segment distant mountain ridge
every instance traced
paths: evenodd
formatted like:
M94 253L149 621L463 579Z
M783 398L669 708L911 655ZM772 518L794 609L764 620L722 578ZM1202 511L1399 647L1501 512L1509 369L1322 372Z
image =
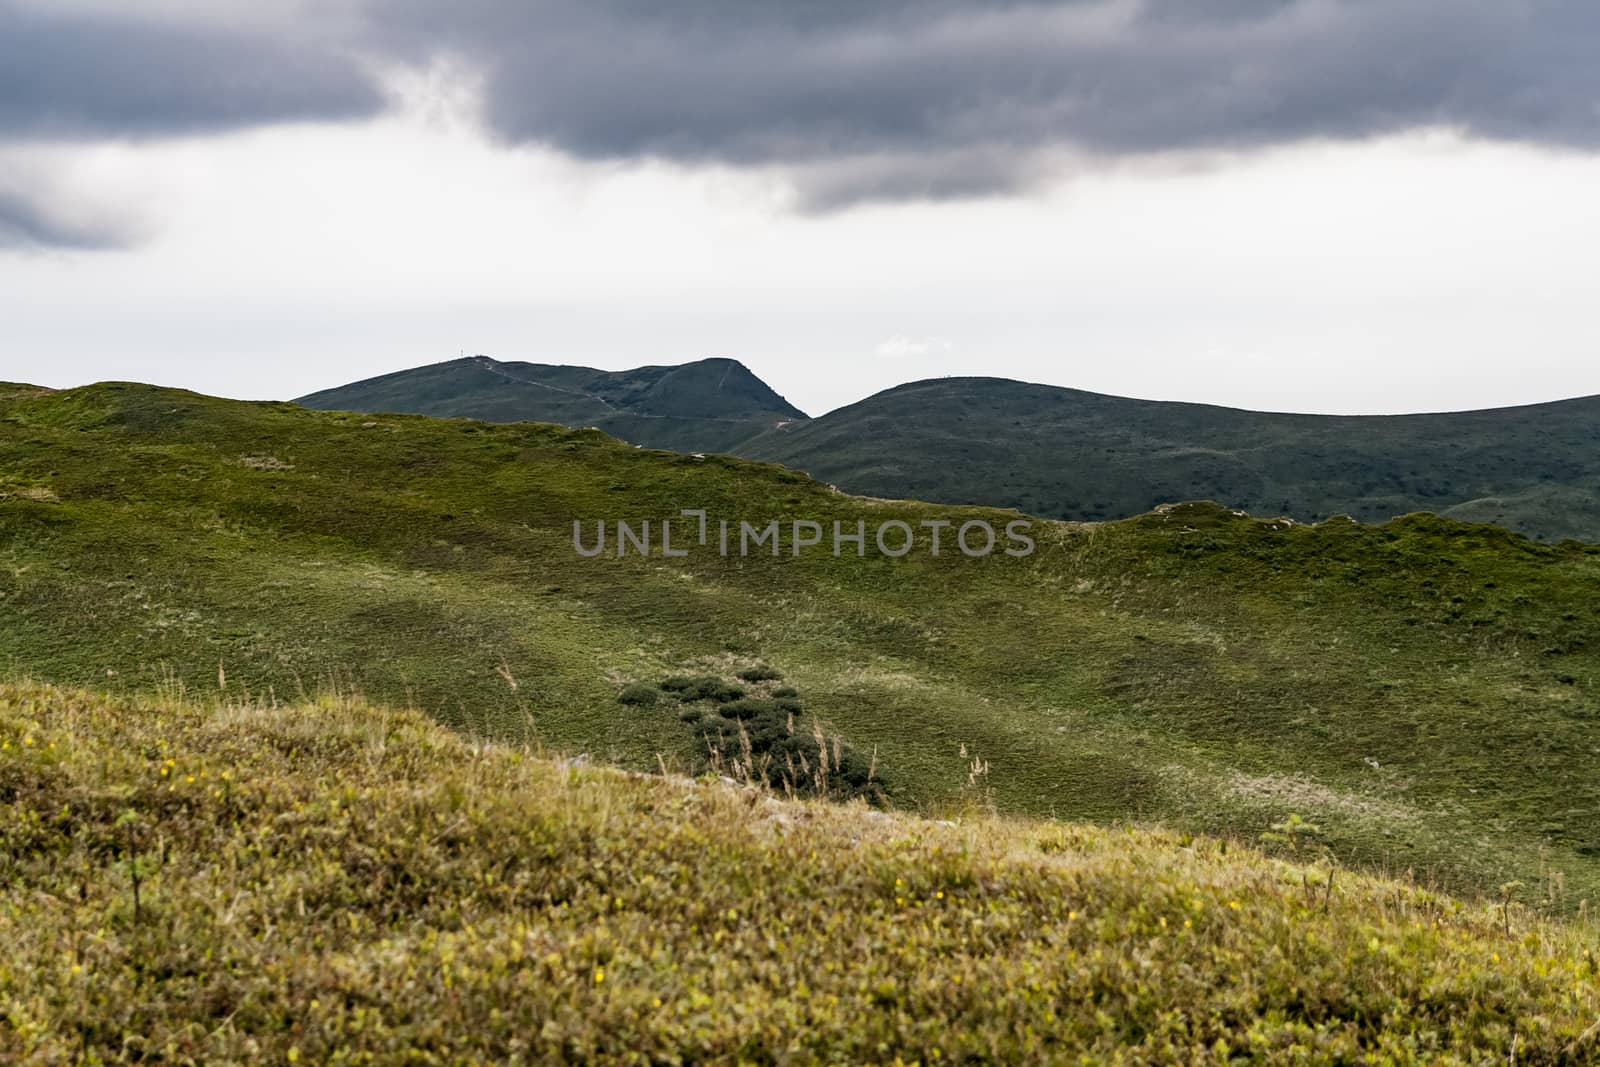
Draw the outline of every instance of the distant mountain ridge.
M1096 522L1140 514L1162 503L1212 498L1248 512L1315 521L1340 513L1371 522L1420 511L1497 524L1540 538L1600 540L1600 396L1481 411L1387 416L1337 416L1267 413L1190 403L1138 400L998 378L944 378L907 383L810 420L735 360L714 360L621 372L497 362L479 357L395 374L301 399L306 406L591 425L645 447L727 453L788 465L855 494L1008 507L1047 517Z
M496 422L536 421L595 427L643 446L682 451L728 451L738 442L807 416L734 359L712 358L674 366L647 366L614 373L585 367L500 361L477 355L373 378L301 397L295 403L321 410L383 411L479 419Z
M1600 396L1481 411L1387 416L1338 416L1267 413L1188 403L1137 400L995 378L949 378L903 384L808 422L742 443L739 454L795 467L855 493L1014 507L1033 514L1077 520L1107 520L1141 513L1161 503L1210 498L1250 512L1316 521L1341 513L1370 523L1419 510L1501 525L1537 537L1600 540Z

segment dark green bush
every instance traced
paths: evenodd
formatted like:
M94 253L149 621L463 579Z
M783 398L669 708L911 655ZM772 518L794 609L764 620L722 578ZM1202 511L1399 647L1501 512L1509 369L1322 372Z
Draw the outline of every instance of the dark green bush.
M715 738L720 736L731 739L737 735L739 726L738 722L726 718L714 711L708 711L699 722L697 728L697 735Z
M754 682L781 680L783 676L780 672L766 665L744 668L738 672L737 677L745 681Z
M725 703L719 710L722 714L731 718L747 720L762 716L773 716L776 712L776 707L772 701L750 698L744 698Z
M719 703L735 701L744 696L744 689L711 675L693 677L677 676L668 678L661 683L661 688L676 695L679 700L685 702L709 700Z
M626 705L645 706L655 704L660 694L656 687L647 683L635 682L624 687L618 697L618 702Z
M752 718L744 722L745 730L750 739L753 753L760 754L771 753L775 760L781 760L781 754L778 750L790 737L785 719L771 714L764 714Z
M677 717L724 758L742 759L746 739L754 773L775 790L809 796L817 792L819 759L813 722L800 720L803 710L798 691L789 685L776 689L771 699L746 695L743 689L713 675L677 676L664 679L659 686L687 705L704 700L712 703L706 707L684 707ZM828 739L826 795L836 798L863 797L876 804L885 802L884 784L871 766L871 760L845 744L835 749L835 738ZM762 666L739 672L746 681L776 679L778 673Z

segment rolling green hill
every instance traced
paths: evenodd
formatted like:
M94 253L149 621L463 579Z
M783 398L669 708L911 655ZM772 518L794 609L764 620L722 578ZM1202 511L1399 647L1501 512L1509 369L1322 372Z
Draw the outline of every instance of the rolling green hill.
M1261 413L1194 404L1134 400L999 379L956 378L917 382L880 393L848 408L738 444L739 454L784 463L858 494L1002 505L1052 517L1095 521L1137 514L1165 502L1210 498L1259 515L1287 515L1307 522L1345 513L1367 522L1419 511L1495 523L1541 538L1579 537L1600 541L1600 397L1493 410L1396 416L1328 416Z
M1341 513L1372 523L1419 510L1501 525L1538 538L1600 540L1600 397L1493 410L1397 416L1327 416L1262 413L1195 404L1135 400L995 378L949 378L909 383L808 421L737 363L730 375L748 406L729 409L724 391L709 388L728 360L610 374L582 369L496 363L478 358L407 371L302 399L309 407L593 425L637 444L681 451L721 451L789 466L855 494L1012 508L1075 522L1131 517L1164 503L1208 498L1253 513L1316 521ZM659 409L630 399L657 380L675 385L675 404ZM548 387L521 381L537 375Z
M0 683L0 1058L7 1062L350 1063L1194 1063L1575 1064L1595 1061L1600 992L1588 927L1543 921L1523 908L1472 907L1405 884L1277 860L1206 838L969 816L958 826L839 805L782 802L744 789L553 762L523 748L475 744L413 715L330 698L312 702L107 698L78 691Z
M576 427L592 426L646 447L685 451L730 451L736 444L782 424L807 418L736 360L706 359L678 366L650 366L615 373L586 368L497 361L481 355L390 374L299 398L298 404L324 410L390 411L506 422L541 421Z
M318 412L286 404L245 404L139 385L106 384L59 392L0 386L0 671L131 692L176 687L279 700L333 686L426 711L454 726L637 768L705 769L712 740L725 761L743 758L741 728L778 764L815 732L838 740L836 784L934 815L983 794L1002 811L1236 835L1250 841L1291 813L1315 821L1339 858L1470 893L1521 880L1526 898L1569 909L1600 896L1600 628L1600 546L1542 544L1493 527L1418 515L1371 527L1341 519L1301 526L1194 503L1108 524L1035 523L1032 555L970 558L950 548L892 559L879 552L721 555L674 527L685 557L629 554L584 558L574 548L573 523L658 521L698 507L716 519L863 524L1018 520L1016 513L853 498L778 466L635 449L600 433L552 426Z

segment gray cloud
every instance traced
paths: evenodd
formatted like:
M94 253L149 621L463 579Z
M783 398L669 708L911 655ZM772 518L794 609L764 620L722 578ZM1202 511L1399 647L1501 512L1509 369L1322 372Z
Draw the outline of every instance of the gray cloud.
M0 185L0 248L105 250L126 247L136 239L135 227L106 217L75 217L50 204L47 198L19 189Z
M1313 139L1360 139L1419 127L1448 126L1472 136L1588 150L1600 147L1600 69L1591 52L1600 35L1600 4L1585 0L672 0L348 0L339 18L258 25L182 16L176 0L141 16L47 14L0 0L0 138L120 137L202 132L291 119L339 119L374 114L384 100L365 63L421 63L447 54L483 76L485 122L505 142L543 144L578 158L779 168L794 181L803 207L823 210L865 201L977 196L1018 191L1058 171L1063 159L1140 157L1185 151L1236 151ZM13 230L31 232L14 207Z
M171 17L48 13L0 0L0 136L15 138L139 137L216 131L278 121L340 119L372 114L384 104L382 94L348 56L321 41L316 24L307 25L292 39L258 30L253 32Z
M1423 126L1450 125L1470 135L1590 149L1600 144L1600 68L1590 51L1600 36L1600 4L1584 0L1069 0L1054 2L683 0L669 5L631 0L458 0L447 9L423 0L395 0L385 6L382 34L388 46L417 52L442 45L470 57L486 72L488 122L512 142L541 142L588 159L660 158L689 162L791 167L808 202L825 207L862 199L1003 193L1031 183L1049 150L1120 156L1188 150L1243 149L1316 138L1362 138Z

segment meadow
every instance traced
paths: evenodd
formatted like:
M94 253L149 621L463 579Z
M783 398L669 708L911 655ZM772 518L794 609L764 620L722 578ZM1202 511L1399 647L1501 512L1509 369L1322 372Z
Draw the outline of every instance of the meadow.
M421 716L330 693L300 703L226 697L108 696L36 683L0 685L0 1003L0 1059L23 1063L727 1063L732 1064L1185 1063L1580 1064L1600 1057L1600 992L1593 927L1546 921L1522 906L1469 905L1406 883L1370 878L1306 856L1289 860L1186 834L995 817L976 793L956 819L933 821L853 804L790 801L713 778L631 774L454 733Z
M59 392L0 386L0 671L130 698L179 688L241 701L299 701L329 687L425 713L469 736L580 756L632 769L703 773L713 760L683 701L620 702L626 688L686 675L737 684L740 671L771 668L799 695L802 734L818 728L872 764L887 808L939 818L962 804L972 760L982 760L987 800L1007 815L1162 828L1278 848L1261 836L1293 814L1319 826L1318 845L1344 864L1478 899L1516 882L1515 902L1540 914L1579 914L1600 892L1600 783L1586 770L1600 753L1596 650L1600 650L1600 546L1540 543L1497 528L1417 514L1373 526L1338 518L1307 525L1190 502L1110 524L1036 522L1032 556L723 556L582 558L572 549L573 519L655 519L693 507L731 518L864 522L985 519L1001 530L1017 513L852 497L779 466L636 449L599 433L545 425L319 412L115 383Z

